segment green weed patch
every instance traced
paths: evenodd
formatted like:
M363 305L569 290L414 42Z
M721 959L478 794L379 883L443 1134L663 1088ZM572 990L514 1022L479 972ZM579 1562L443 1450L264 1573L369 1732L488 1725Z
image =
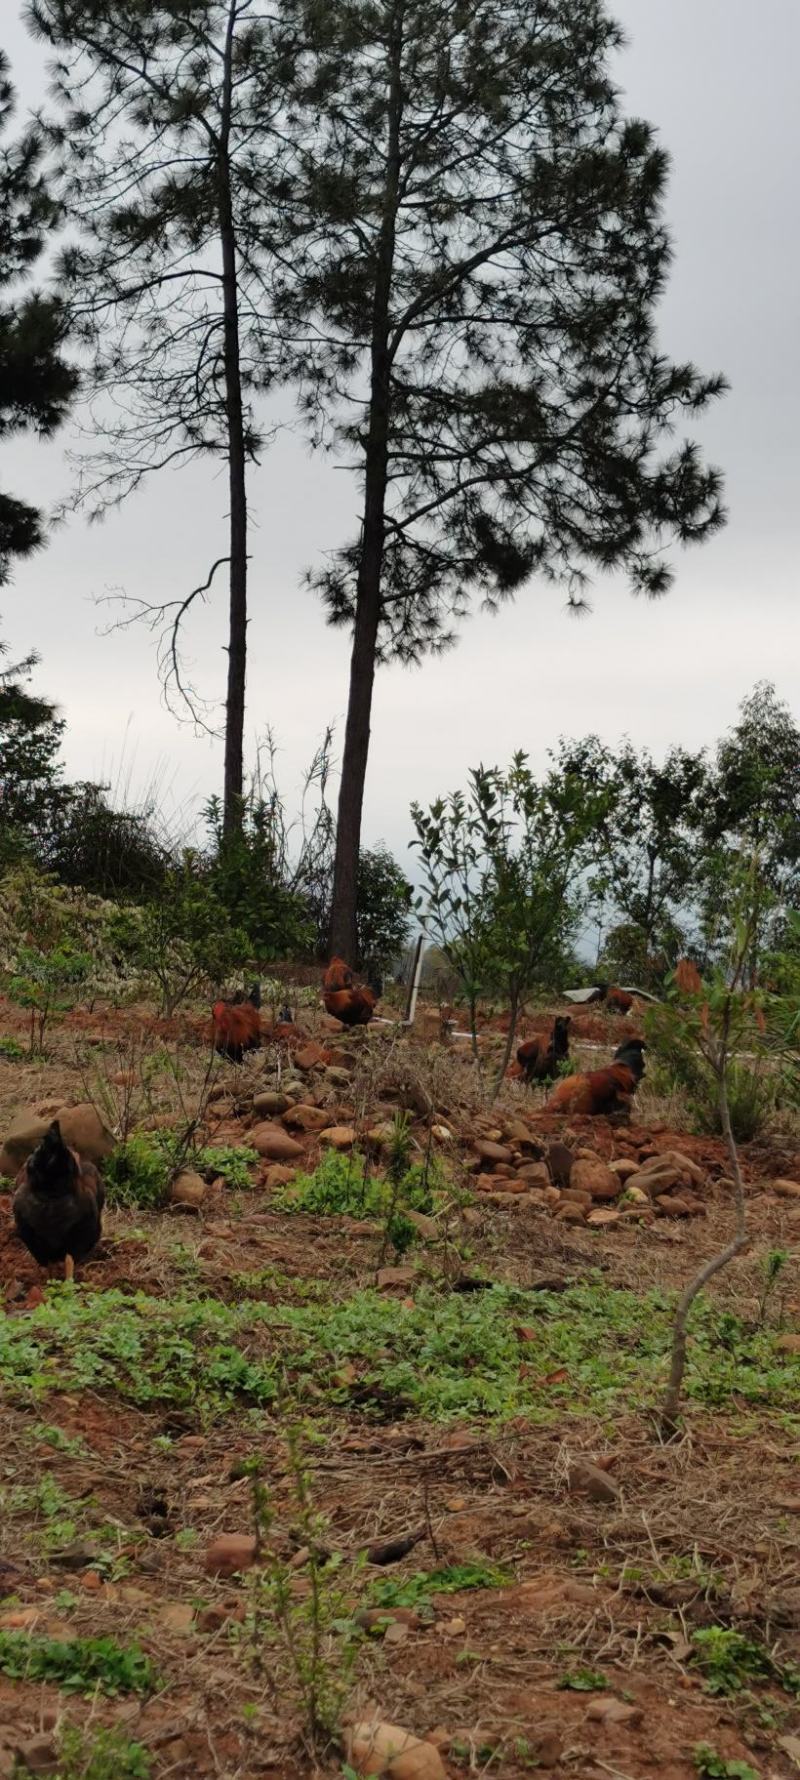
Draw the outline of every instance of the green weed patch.
M407 1608L429 1607L434 1596L453 1594L469 1590L507 1587L513 1580L513 1574L507 1569L489 1562L474 1562L441 1567L429 1572L418 1572L402 1580L382 1578L371 1585L368 1594L369 1606L392 1608L399 1607Z
M315 1409L339 1402L397 1418L405 1413L444 1421L465 1416L501 1420L523 1413L543 1422L573 1414L611 1414L622 1401L643 1411L658 1400L669 1349L671 1303L664 1295L614 1291L601 1283L578 1286L562 1294L528 1293L500 1286L469 1296L420 1287L412 1306L366 1290L341 1301L225 1303L186 1295L166 1301L143 1294L101 1293L56 1289L27 1317L0 1315L0 1385L17 1398L42 1397L55 1388L105 1390L142 1407L171 1405L215 1416L243 1404L263 1406L279 1395ZM705 1302L693 1319L687 1395L707 1404L761 1404L789 1419L796 1415L800 1361L777 1350L773 1333L752 1328Z
M158 1678L153 1665L138 1645L123 1646L111 1637L60 1640L17 1631L0 1631L0 1672L10 1678L54 1683L64 1692L93 1693L96 1689L108 1696L129 1693L149 1694L156 1687Z

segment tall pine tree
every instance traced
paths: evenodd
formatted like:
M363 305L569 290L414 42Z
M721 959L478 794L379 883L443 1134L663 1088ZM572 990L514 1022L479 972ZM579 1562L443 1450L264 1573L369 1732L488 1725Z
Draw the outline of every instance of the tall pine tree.
M58 213L42 173L42 141L37 131L27 130L16 142L0 147L0 292L14 290L0 305L0 440L21 430L32 429L42 436L49 436L63 419L77 384L77 374L61 356L65 333L64 311L58 300L25 289L25 282L40 255ZM0 586L8 580L14 558L29 555L43 543L42 515L34 506L0 490ZM4 134L14 114L15 97L7 59L0 51L0 135Z
M179 643L182 620L222 567L227 567L229 596L223 809L226 836L240 830L242 821L248 582L248 471L262 443L253 418L253 398L269 380L272 351L264 277L260 198L272 127L273 86L269 24L253 0L33 0L28 12L33 29L56 50L51 139L62 160L64 194L80 233L63 258L61 273L75 319L92 360L93 426L104 443L90 459L81 493L100 507L131 492L153 472L204 454L225 464L228 490L227 548L198 587L160 609L139 601L140 615L166 624L160 661L164 678L201 722L202 705L182 673Z
M279 37L288 92L272 225L277 267L274 299L302 381L304 409L319 440L332 442L358 473L362 507L356 536L315 579L333 622L351 627L354 641L339 809L332 949L354 957L358 852L376 664L394 657L411 663L446 645L475 597L493 608L527 583L558 581L578 606L594 573L623 569L637 592L659 595L669 587L668 546L704 539L723 522L719 478L689 441L661 447L684 413L700 413L724 385L660 354L653 326L671 255L662 209L668 161L648 124L625 116L608 67L623 38L599 0L296 0L282 0Z

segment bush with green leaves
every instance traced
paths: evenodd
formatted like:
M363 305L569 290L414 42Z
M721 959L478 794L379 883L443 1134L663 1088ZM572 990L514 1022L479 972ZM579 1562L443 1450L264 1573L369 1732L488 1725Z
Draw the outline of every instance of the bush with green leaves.
M56 1780L149 1780L152 1764L150 1755L144 1744L127 1738L122 1731L63 1725L57 1736L57 1765ZM17 1780L26 1780L25 1771L21 1769Z
M34 945L22 945L17 954L15 969L8 982L8 993L13 1000L30 1010L30 1050L32 1056L36 1048L42 1053L47 1024L54 1013L65 1011L74 1002L76 990L88 979L92 964L91 957L66 940L46 951Z
M11 1679L50 1682L65 1692L93 1695L96 1691L111 1697L127 1693L147 1694L156 1688L158 1677L153 1664L138 1645L123 1645L111 1636L92 1638L59 1639L22 1631L0 1630L0 1672Z
M359 855L356 918L358 940L359 964L365 968L372 967L382 971L402 955L411 927L412 887L394 858L382 842L371 848L361 850Z
M759 1780L758 1771L750 1764L743 1760L726 1758L721 1755L710 1745L703 1743L695 1746L693 1752L693 1761L701 1780Z
M373 1172L365 1157L356 1148L347 1154L328 1149L311 1175L299 1173L290 1184L276 1191L273 1202L286 1210L321 1216L346 1216L381 1219L392 1213L393 1181ZM396 1212L403 1209L426 1213L434 1209L435 1201L447 1188L447 1178L438 1157L432 1156L426 1161L404 1163L398 1183Z
M190 1167L205 1175L222 1178L232 1190L246 1190L252 1185L251 1171L259 1159L257 1153L246 1146L195 1146L174 1132L133 1133L115 1149L103 1166L109 1204L129 1208L156 1209L164 1203L172 1178L179 1169Z
M171 1015L188 996L221 985L231 972L241 970L250 962L252 950L246 931L233 925L225 907L212 887L205 881L196 859L188 853L180 865L168 870L159 899L146 906L120 908L110 921L111 937L118 953L140 973L141 979L154 981L160 993L163 1013Z
M469 789L438 800L427 810L411 805L423 886L416 905L422 923L460 979L469 1009L474 1055L478 1059L477 1008L479 996L489 990L502 996L511 1013L505 1052L493 1089L498 1093L512 1052L521 1001L551 977L555 957L561 957L577 921L581 880L594 856L606 795L576 773L551 769L539 784L533 777L525 753L518 752L507 770L478 768L470 774Z

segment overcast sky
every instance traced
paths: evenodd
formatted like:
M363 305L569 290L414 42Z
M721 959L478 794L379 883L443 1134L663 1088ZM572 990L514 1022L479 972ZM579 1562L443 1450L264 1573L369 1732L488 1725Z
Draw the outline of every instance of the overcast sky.
M797 170L800 152L796 73L800 60L799 0L768 0L757 10L746 0L619 0L616 11L630 38L618 72L631 110L655 123L673 160L667 209L676 258L661 318L662 346L672 355L727 374L733 388L697 431L707 455L725 470L731 522L717 539L678 558L676 588L657 606L630 599L621 579L597 585L592 616L575 621L557 590L533 584L496 618L480 614L466 624L457 650L416 670L382 669L377 683L365 817L365 841L383 838L402 856L409 838L408 805L464 784L470 764L503 762L523 747L537 764L558 734L596 731L611 742L624 733L658 753L672 742L704 745L734 720L738 704L757 679L768 677L797 708L800 619L795 595L800 523ZM40 651L39 687L59 700L68 723L65 756L71 776L115 778L122 761L138 786L160 770L178 803L219 789L221 749L177 724L160 702L152 639L142 630L107 636L95 600L110 588L155 599L177 597L204 579L211 561L225 553L226 484L199 463L179 473L164 473L100 527L73 518L3 592L0 631L17 651ZM325 625L319 604L302 586L302 568L353 531L356 491L349 478L284 434L254 474L248 728L251 744L269 723L281 746L281 780L292 803L302 770L327 720L344 726L349 644ZM69 486L64 436L48 447L17 440L0 457L3 486L19 495L51 503ZM223 687L224 602L219 596L191 633L195 679L211 696ZM13 15L2 33L23 109L41 99L42 55Z

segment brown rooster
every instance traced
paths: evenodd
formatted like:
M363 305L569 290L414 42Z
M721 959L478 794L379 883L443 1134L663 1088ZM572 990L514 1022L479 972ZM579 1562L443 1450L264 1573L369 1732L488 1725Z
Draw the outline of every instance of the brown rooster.
M643 1053L646 1047L643 1040L631 1038L619 1047L610 1066L596 1071L578 1074L559 1083L548 1101L545 1110L576 1115L597 1116L629 1111L637 1087L644 1073L645 1066Z
M529 1085L539 1082L544 1083L552 1082L559 1075L559 1065L569 1057L569 1028L571 1024L571 1016L557 1016L550 1038L536 1037L523 1042L517 1050L516 1059L522 1074Z
M353 971L341 958L334 958L326 969L323 980L323 1002L328 1014L338 1019L346 1026L366 1025L372 1018L377 999L373 989L355 987Z
M103 1183L95 1166L66 1145L57 1119L51 1125L16 1177L12 1206L17 1233L38 1264L47 1270L63 1261L66 1281L74 1279L74 1262L84 1260L96 1247L101 1235L101 1215L105 1197Z
M245 1052L261 1046L260 1008L261 1004L260 983L254 983L247 997L240 991L231 1000L219 999L212 1008L213 1040L215 1050L235 1063L241 1063Z

